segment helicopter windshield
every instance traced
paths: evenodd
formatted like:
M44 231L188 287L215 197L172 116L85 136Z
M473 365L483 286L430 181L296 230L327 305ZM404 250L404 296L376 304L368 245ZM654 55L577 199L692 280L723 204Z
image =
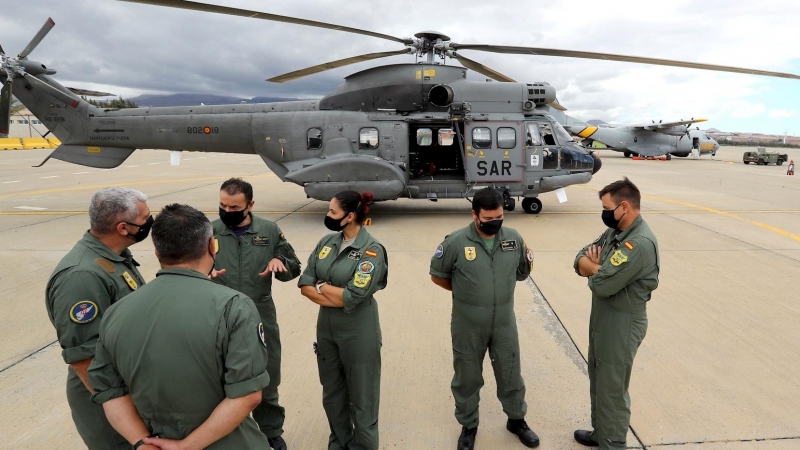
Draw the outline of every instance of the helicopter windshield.
M574 140L570 134L563 128L559 122L555 120L551 115L545 115L551 121L553 129L559 140L563 144L569 142L574 142Z

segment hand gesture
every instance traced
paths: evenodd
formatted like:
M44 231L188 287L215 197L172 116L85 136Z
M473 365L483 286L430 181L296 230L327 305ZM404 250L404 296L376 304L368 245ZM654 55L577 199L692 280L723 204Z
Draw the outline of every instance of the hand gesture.
M184 448L183 441L177 440L167 439L155 437L154 438L148 437L144 439L145 446L138 447L141 449L148 448L167 450L183 450Z
M287 270L281 259L277 258L273 258L268 264L266 269L258 275L263 277L268 275L274 272L287 272Z
M591 245L587 250L585 254L593 264L602 265L600 260L602 251L602 247L595 245Z
M214 279L212 278L217 278L217 277L226 273L226 269L221 269L217 270L216 268L213 268L211 273L209 276L209 278Z

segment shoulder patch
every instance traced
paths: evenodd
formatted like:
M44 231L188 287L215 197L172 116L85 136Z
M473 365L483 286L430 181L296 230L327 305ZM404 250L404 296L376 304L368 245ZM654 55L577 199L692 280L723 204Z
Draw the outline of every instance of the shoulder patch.
M617 249L612 255L610 259L611 264L614 266L619 266L622 264L626 263L628 260L628 256L623 253L621 249Z
M97 304L89 300L85 300L77 303L70 308L70 318L73 322L81 324L91 322L97 317L98 311Z
M370 250L366 250L365 253L368 256L372 257L376 257L377 256L377 252Z
M95 261L98 266L108 273L115 273L116 269L113 263L110 261L104 258L99 258L95 259Z
M368 274L372 273L374 270L374 264L370 261L363 261L359 263L358 271L361 273Z
M472 261L476 259L477 256L475 247L464 247L464 250L465 256L468 261Z
M265 348L267 348L265 333L264 327L262 322L261 321L258 325L257 330L258 336L261 343L264 347Z
M135 279L126 271L121 275L128 285L134 291L138 289L138 285Z
M219 239L218 238L214 238L214 241L215 253L218 253L220 248L219 241Z
M285 239L284 233L280 233L279 235L279 239L281 240Z
M369 283L371 279L372 275L369 273L362 273L361 271L357 271L354 276L353 283L356 288L365 288Z
M320 251L317 258L321 260L326 258L332 249L332 248L328 246L324 246Z
M439 245L436 250L435 254L433 255L437 258L441 258L443 255L443 246L441 245Z
M532 262L534 258L534 256L532 251L529 247L526 251L526 258L528 262Z
M634 245L629 241L627 241L623 244L630 250L632 250L634 249Z

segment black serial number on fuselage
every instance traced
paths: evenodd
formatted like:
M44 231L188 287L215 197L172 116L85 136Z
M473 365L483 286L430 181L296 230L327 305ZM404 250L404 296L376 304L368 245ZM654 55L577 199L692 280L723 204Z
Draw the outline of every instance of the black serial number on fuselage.
M219 127L202 126L200 127L187 127L187 134L204 134L206 135L211 134L219 134Z

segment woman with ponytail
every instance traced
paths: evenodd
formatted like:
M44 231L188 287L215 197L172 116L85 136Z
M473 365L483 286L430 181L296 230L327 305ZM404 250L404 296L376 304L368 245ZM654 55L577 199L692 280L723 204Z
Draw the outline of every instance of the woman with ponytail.
M302 295L320 306L317 325L317 341L315 345L320 379L323 389L323 404L330 426L329 450L377 450L379 446L378 427L381 364L380 353L382 343L377 304L373 294L386 287L388 274L388 259L384 247L368 233L363 223L373 198L372 194L344 191L337 194L331 200L324 221L327 228L335 232L322 238L310 256L306 267L298 282Z

